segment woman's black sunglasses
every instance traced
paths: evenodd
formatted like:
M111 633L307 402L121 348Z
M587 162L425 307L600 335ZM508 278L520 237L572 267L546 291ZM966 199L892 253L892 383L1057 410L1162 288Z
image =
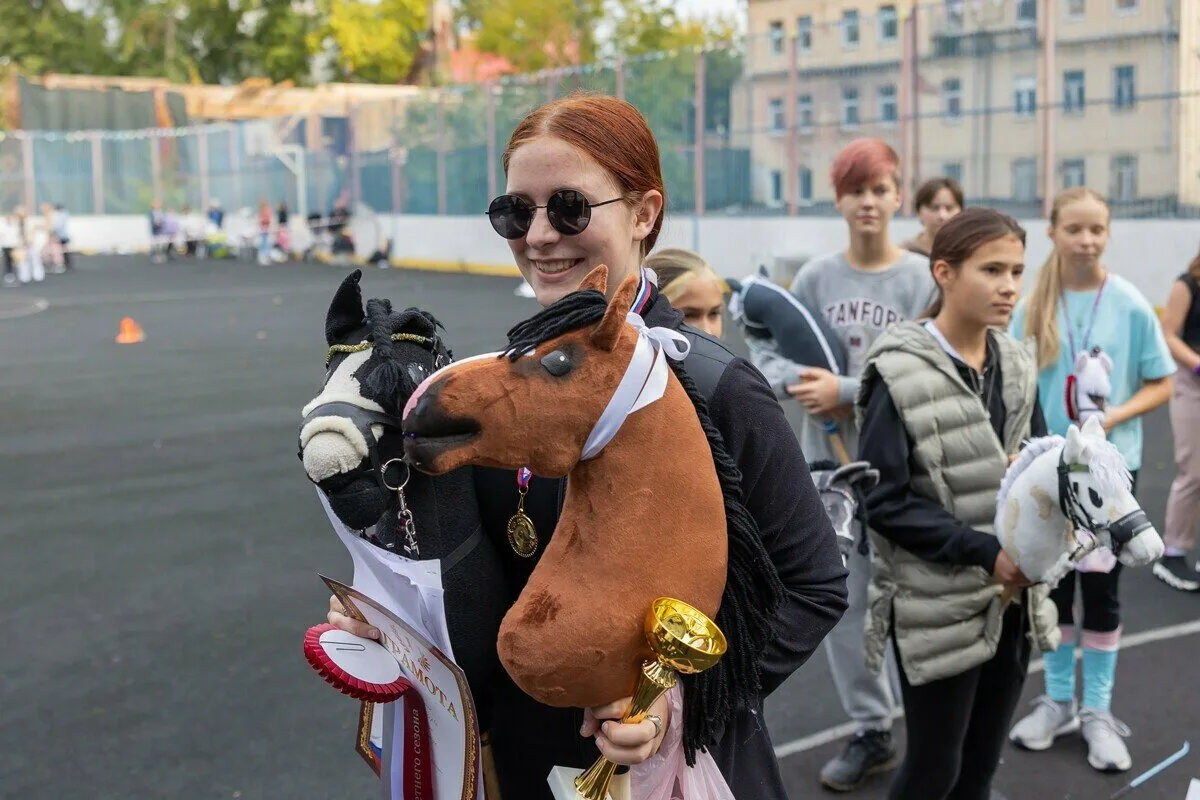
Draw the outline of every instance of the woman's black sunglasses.
M579 191L563 189L553 193L545 206L540 206L516 195L507 194L499 196L492 201L487 212L492 226L497 233L506 239L515 240L524 237L530 229L537 209L545 208L550 225L557 231L565 235L578 235L586 229L590 221L592 209L623 200L618 198L598 203L590 203Z

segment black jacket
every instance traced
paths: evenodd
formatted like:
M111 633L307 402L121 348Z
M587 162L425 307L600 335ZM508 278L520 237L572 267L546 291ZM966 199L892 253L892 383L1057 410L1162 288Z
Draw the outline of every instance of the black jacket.
M910 457L913 441L902 421L885 382L876 380L869 399L860 433L860 456L880 472L880 481L867 497L868 519L885 520L887 524L872 528L891 542L928 561L963 566L977 566L991 572L1001 549L1000 541L996 536L974 530L934 500L915 494L911 489ZM999 359L989 335L983 375L951 354L952 360L966 384L977 389L988 410L992 428L1001 441L1007 413L1002 395L1003 378ZM1045 437L1047 430L1039 398L1036 394L1029 438Z
M788 593L778 616L778 635L762 659L763 698L805 662L847 609L846 575L833 534L796 439L781 408L761 374L718 341L683 324L683 316L655 291L643 316L647 324L681 330L692 343L683 365L709 403L710 416L741 472L744 496ZM504 800L552 800L546 779L554 765L585 769L600 755L592 739L580 737L583 710L545 707L523 694L502 671L493 708L492 741ZM477 487L484 528L503 555L513 600L519 595L556 524L564 497L565 480L533 478L524 505L539 534L539 553L528 561L513 554L506 540L505 526L518 505L516 474L507 470L477 469ZM738 800L783 800L787 799L761 707L736 716L712 754Z

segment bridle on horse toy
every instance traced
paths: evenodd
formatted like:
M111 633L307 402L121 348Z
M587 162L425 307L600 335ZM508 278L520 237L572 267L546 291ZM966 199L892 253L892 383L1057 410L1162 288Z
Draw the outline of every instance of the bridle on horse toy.
M397 431L401 430L402 420L397 416L381 411L374 411L345 401L333 401L316 406L301 422L301 428L311 420L321 416L335 416L348 419L356 428L366 443L371 466L363 472L373 472L378 486L383 494L395 493L397 501L395 508L397 531L403 531L402 548L405 556L414 560L420 557L412 513L407 504L404 491L411 475L410 466L404 456L383 460L378 444L384 437L376 438L370 428L374 425ZM390 336L391 341L405 341L415 343L429 350L433 358L433 372L451 363L453 356L438 337L429 337L405 333L397 333ZM334 344L329 347L326 359L327 368L336 354L362 352L373 348L375 343L365 340L356 345ZM403 479L395 486L387 481L387 471L394 465L404 468ZM385 549L394 550L397 542L391 537L382 538L376 534ZM298 454L303 458L303 449Z
M1071 472L1088 473L1090 468L1084 464L1069 464L1065 461L1064 453L1060 453L1057 469L1059 494L1059 504L1061 511L1077 530L1083 530L1094 536L1103 532L1108 532L1111 542L1111 549L1114 555L1119 555L1123 547L1137 535L1152 527L1143 509L1139 508L1110 523L1103 523L1095 519L1080 498L1074 486L1068 479ZM1085 545L1079 544L1072 556L1073 560L1082 554Z

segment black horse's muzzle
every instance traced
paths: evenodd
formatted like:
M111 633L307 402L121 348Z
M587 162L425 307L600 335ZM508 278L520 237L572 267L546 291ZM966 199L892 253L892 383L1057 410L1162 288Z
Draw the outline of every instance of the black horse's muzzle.
M402 445L398 436L392 437L387 433L400 430L397 420L386 413L362 408L352 403L337 401L319 405L305 416L299 427L301 433L310 422L321 417L335 417L348 420L366 441L368 456L356 467L314 482L326 496L333 511L348 528L362 530L376 524L389 506L389 494L403 483L407 468L402 462ZM379 424L385 428L385 435L377 441L371 427ZM300 439L298 458L304 459L304 445ZM395 451L395 457L387 457L391 450Z

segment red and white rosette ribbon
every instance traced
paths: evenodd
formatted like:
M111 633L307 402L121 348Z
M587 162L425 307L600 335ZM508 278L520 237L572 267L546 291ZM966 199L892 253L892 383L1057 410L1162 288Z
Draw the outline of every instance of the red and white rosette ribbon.
M390 703L403 698L402 710L404 729L404 800L430 800L434 799L433 782L432 747L424 702L418 688L405 678L394 655L376 641L360 637L326 623L310 628L305 635L303 648L306 659L324 680L344 694L361 701L376 703Z

